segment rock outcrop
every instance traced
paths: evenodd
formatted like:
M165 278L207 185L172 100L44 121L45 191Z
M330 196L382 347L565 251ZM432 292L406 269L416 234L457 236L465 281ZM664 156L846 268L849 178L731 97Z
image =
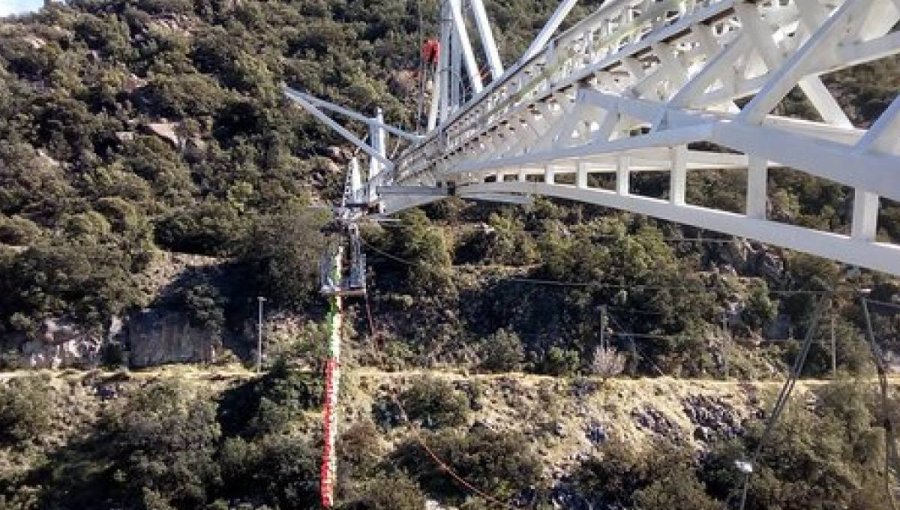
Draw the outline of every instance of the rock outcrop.
M737 238L734 242L711 245L708 249L708 258L709 262L723 269L730 268L740 275L759 276L771 281L778 281L784 273L784 261L780 254L771 248L756 242ZM724 272L731 272L729 269Z
M35 338L25 341L21 347L24 366L37 369L46 368L91 368L99 365L103 343L99 336L87 332L72 322L62 319L46 319L42 323L38 333Z
M155 309L147 309L133 316L126 327L127 346L130 353L130 365L139 368L170 363L187 362L213 362L223 349L221 336L216 332L194 326L186 315L177 312Z

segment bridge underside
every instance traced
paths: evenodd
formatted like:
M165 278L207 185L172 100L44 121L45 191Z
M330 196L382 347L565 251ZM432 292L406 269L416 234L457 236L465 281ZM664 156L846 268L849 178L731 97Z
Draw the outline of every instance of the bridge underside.
M900 276L900 245L876 241L881 198L900 201L900 98L895 98L871 125L854 125L827 85L827 74L884 59L900 74L900 31L900 0L613 0L544 46L536 49L464 102L441 97L437 126L352 191L389 214L452 194L466 198L519 203L536 194L600 205L749 238ZM852 218L847 232L828 232L772 221L766 209L771 168L787 168L852 189ZM687 204L688 173L712 170L742 172L746 179L745 205L738 213ZM668 173L668 192L659 198L633 195L630 176L642 172ZM777 115L791 90L801 93L812 113L805 119ZM450 58L437 80L439 91L455 85L444 76L464 76Z

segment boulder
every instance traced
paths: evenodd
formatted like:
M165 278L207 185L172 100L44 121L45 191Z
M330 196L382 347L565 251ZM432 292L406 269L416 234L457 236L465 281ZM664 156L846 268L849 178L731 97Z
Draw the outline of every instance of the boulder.
M693 436L697 440L707 442L715 437L734 438L743 432L739 416L731 405L719 398L702 395L690 395L682 400L682 406L685 413L692 423L696 425Z
M608 438L608 434L604 425L595 421L588 425L586 432L587 439L593 444L599 446L606 442Z
M780 279L784 273L784 261L781 256L773 252L761 249L757 254L754 260L753 272L771 281L776 281Z
M647 430L655 434L669 438L675 441L679 441L683 439L683 432L679 426L671 420L662 412L650 406L632 409L631 414L632 419L637 426L642 429Z

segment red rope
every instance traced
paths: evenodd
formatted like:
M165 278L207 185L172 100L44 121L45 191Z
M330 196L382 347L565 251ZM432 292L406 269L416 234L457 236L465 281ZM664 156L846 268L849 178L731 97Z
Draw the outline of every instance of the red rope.
M510 504L492 496L476 487L454 471L452 467L438 457L436 453L432 450L422 438L419 433L418 427L410 421L406 412L396 395L391 394L392 398L400 410L402 416L405 421L410 424L414 437L433 461L455 481L470 491L488 501L503 508L514 509L515 507Z

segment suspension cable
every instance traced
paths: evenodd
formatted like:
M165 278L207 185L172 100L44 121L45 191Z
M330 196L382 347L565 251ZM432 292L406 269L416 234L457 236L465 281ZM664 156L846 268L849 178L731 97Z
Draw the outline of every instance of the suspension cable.
M796 383L800 376L804 366L817 329L825 308L825 304L831 300L831 295L821 297L816 307L811 321L806 333L801 349L796 358L788 378L782 387L768 419L764 430L749 462L751 469L745 473L741 495L739 509L744 510L750 483L753 472L752 468L758 463L763 448L770 438L777 422L785 408ZM731 495L725 501L725 510L730 507Z
M891 474L893 470L895 477L900 470L900 457L897 450L894 428L889 409L888 386L886 371L883 354L876 342L868 306L869 299L861 294L860 299L864 314L866 329L866 335L876 368L879 380L883 418L882 424L885 430L885 461L884 488L892 510L898 510L893 492L890 486Z
M626 290L630 289L649 290L667 290L688 293L706 293L716 290L713 289L666 285L621 284L611 283L602 283L598 281L580 282L570 282L557 280L522 277L497 277L503 281L560 287L572 287L579 288L590 287L596 289L611 289ZM831 295L839 293L855 292L852 288L840 289L833 288L828 290L810 290L806 289L786 290L769 289L766 294L773 295ZM380 249L362 239L362 243L374 252L402 264L412 267L428 267L427 264L403 258ZM900 304L881 302L877 303L900 307ZM455 265L451 268L458 270L463 266Z

